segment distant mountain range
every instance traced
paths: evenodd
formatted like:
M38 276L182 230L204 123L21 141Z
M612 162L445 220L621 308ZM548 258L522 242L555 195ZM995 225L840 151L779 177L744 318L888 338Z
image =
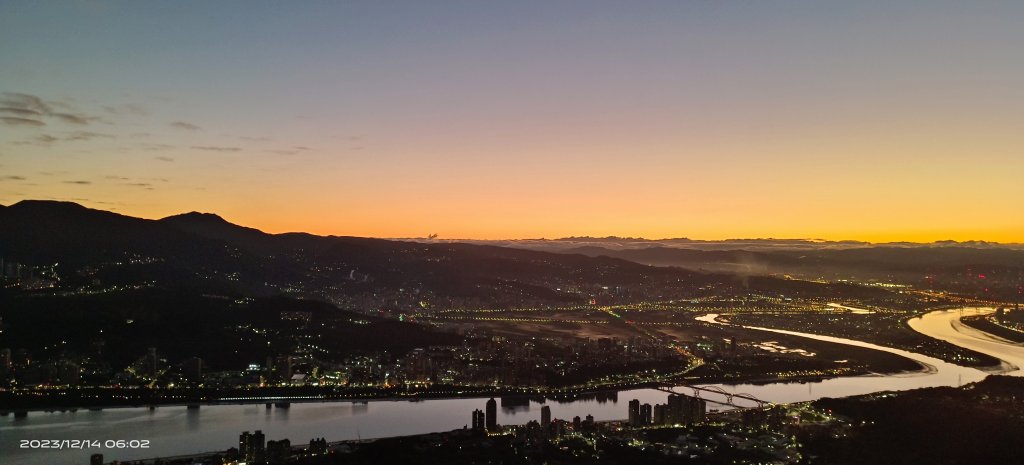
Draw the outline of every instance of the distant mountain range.
M554 240L495 241L393 240L297 233L271 234L227 222L215 214L193 212L155 220L141 219L64 202L26 200L0 210L0 258L34 266L58 263L67 271L108 263L135 264L130 273L108 267L101 279L149 279L253 295L274 294L288 288L299 292L330 292L339 295L367 294L380 290L421 293L450 298L475 298L513 302L573 300L580 298L559 290L584 285L648 287L683 279L691 281L727 281L733 278L708 275L718 273L744 276L785 275L811 279L905 282L971 292L981 290L1015 296L1024 274L1024 250L1013 245L988 243L872 244L850 241L835 242L765 239L710 241L579 237Z
M693 276L692 272L676 269L657 269L616 258L553 253L485 245L454 243L423 243L354 237L322 236L301 233L271 234L229 223L217 215L193 212L157 220L147 220L89 208L73 203L48 201L23 201L0 210L0 259L36 267L59 263L64 279L74 279L85 267L100 270L95 278L110 282L155 281L247 295L275 294L287 289L297 293L328 292L337 295L372 294L378 292L515 302L574 300L580 297L561 293L555 289L581 283L598 283L615 286L638 285Z
M896 242L876 243L852 240L832 241L813 239L786 239L764 238L712 240L700 240L685 238L652 239L610 236L606 237L592 237L582 236L551 239L480 240L470 239L409 238L401 239L422 242L456 242L497 245L503 246L543 250L590 246L614 249L632 249L656 247L697 249L702 250L807 250L882 247L923 248L952 247L986 248L1024 250L1024 243L1003 243L984 241L961 241L947 240L924 243L910 242Z

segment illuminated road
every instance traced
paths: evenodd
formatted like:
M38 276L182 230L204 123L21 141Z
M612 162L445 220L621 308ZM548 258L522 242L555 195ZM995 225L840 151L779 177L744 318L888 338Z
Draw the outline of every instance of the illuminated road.
M967 326L960 322L961 316L984 315L995 312L993 308L966 308L962 309L930 312L919 318L915 318L908 321L908 325L919 333L997 358L1004 362L1000 374L1016 376L1024 376L1024 345L1012 342Z

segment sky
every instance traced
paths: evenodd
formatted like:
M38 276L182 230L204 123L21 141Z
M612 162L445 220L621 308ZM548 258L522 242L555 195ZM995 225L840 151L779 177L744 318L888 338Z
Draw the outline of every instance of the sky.
M335 235L496 239L578 236L685 237L703 239L770 237L890 241L981 240L1024 243L1024 27L1024 2L901 1L821 2L637 1L362 1L0 1L0 205L27 199L59 199L149 219L192 211L215 212L230 221L270 232L302 231Z

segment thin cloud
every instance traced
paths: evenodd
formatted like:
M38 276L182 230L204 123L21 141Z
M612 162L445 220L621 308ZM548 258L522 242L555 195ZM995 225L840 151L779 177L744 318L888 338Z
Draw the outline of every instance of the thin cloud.
M79 125L87 125L94 120L99 120L99 117L86 115L74 111L69 104L60 102L48 102L37 96L28 94L11 92L2 92L0 96L0 108L3 108L3 112L19 115L21 117L30 116L38 119L20 118L25 121L11 121L9 117L3 117L5 123L10 124L33 125L40 126L45 124L40 119L53 118L65 123ZM66 109L72 111L55 111L54 107Z
M172 125L171 126L178 129L193 131L202 130L199 126L188 122L182 121L176 121L169 124Z
M25 141L12 142L17 145L31 145L48 146L59 141L85 141L100 138L114 138L115 136L109 134L105 134L83 131L78 131L58 137L48 134L42 134Z
M0 99L0 103L7 107L35 111L42 115L52 113L52 107L37 96L27 94L10 92L2 92Z
M45 126L46 124L42 121L25 118L15 117L8 117L0 117L0 122L12 126Z
M125 181L129 181L132 179L131 178L119 176L105 176L105 179L112 180Z
M165 162L174 162L174 158L170 157L160 156L156 156L158 157L154 157L154 159Z
M44 146L48 146L55 142L61 139L48 134L42 134L27 140L19 141L12 141L11 144L18 145L29 145Z
M296 150L267 150L264 152L272 153L280 155L294 155L298 153L298 151Z
M89 185L93 183L91 181L81 180L73 180L71 181L63 181L64 184Z
M10 175L6 176L0 177L0 180L6 180L21 181L28 180L25 177L16 175Z
M133 103L126 104L122 104L114 106L103 106L104 110L113 115L124 115L145 116L149 116L149 110L144 105Z
M68 135L63 139L69 141L85 140L89 140L99 138L114 138L115 136L108 134L104 134L92 132L84 131L78 131Z
M173 149L174 147L173 145L165 144L143 144L139 146L142 150L155 151L159 151Z
M211 151L224 152L237 152L241 150L241 148L237 147L208 146L193 146L190 148L197 150Z
M14 114L23 117L39 117L44 114L35 110L24 108L4 107L0 107L0 112Z
M88 125L90 121L95 118L86 117L82 115L65 113L52 113L50 116L57 118L64 122L72 124L81 125Z

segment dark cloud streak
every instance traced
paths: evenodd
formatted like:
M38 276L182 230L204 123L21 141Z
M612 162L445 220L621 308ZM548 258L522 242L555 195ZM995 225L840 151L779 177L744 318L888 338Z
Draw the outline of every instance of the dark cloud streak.
M197 150L209 151L226 152L236 152L241 151L241 148L237 147L208 146L193 146L190 148Z
M39 117L44 114L35 110L23 108L5 107L0 107L0 112L9 113L24 117Z
M188 122L182 121L176 121L169 124L174 128L192 131L197 131L202 129L199 126Z
M90 116L75 112L58 112L54 110L54 106L68 109L69 105L61 103L50 103L37 96L28 94L12 92L2 92L0 96L0 105L1 111L22 116L31 116L39 118L54 118L65 123L79 125L87 125L91 122L101 118L94 116ZM40 126L46 124L41 121L19 118L23 120L20 124ZM19 122L9 121L10 117L3 117L5 124L19 124Z
M1 121L5 124L12 126L44 126L47 124L42 121L24 118L16 117L0 117L0 121Z

